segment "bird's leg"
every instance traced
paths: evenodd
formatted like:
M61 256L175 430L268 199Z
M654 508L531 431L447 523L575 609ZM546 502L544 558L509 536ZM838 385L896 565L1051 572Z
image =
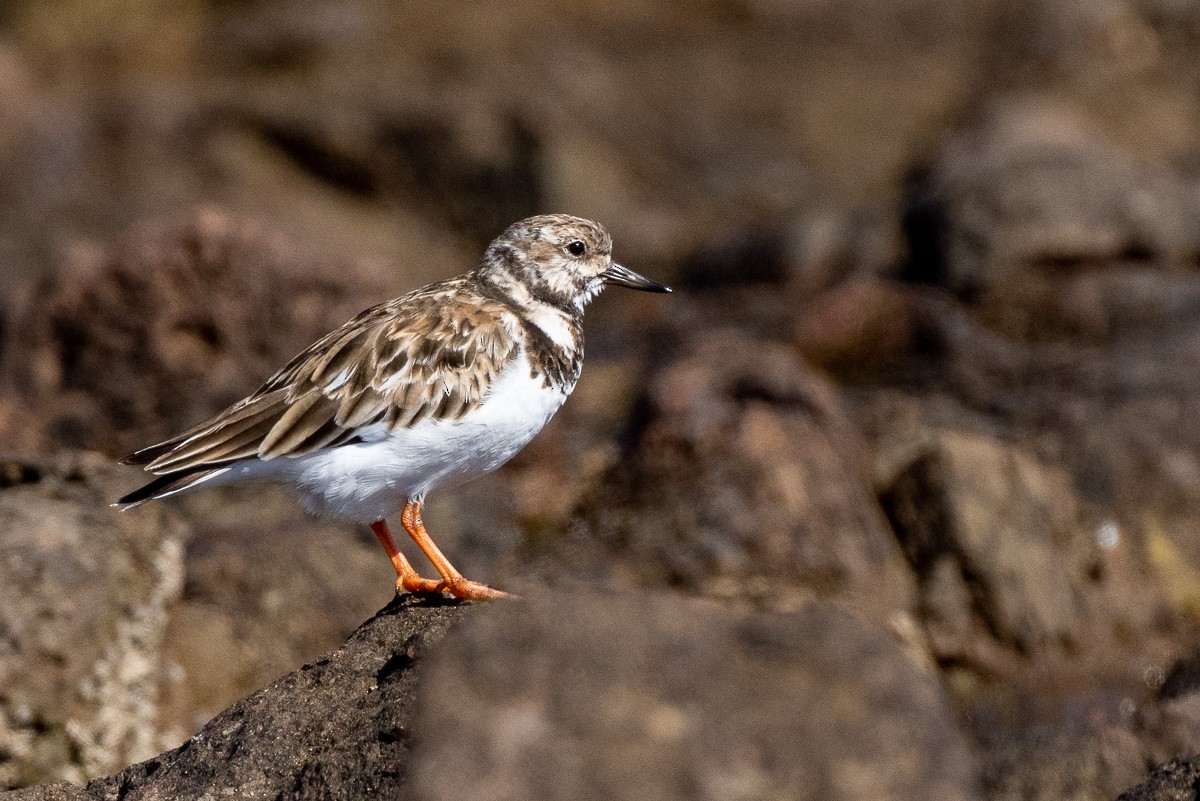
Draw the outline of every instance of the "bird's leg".
M396 571L398 576L396 584L398 590L403 590L413 593L438 593L445 589L444 582L436 581L421 577L406 558L400 551L390 534L386 521L381 519L369 525L388 554Z
M477 582L468 580L453 566L436 545L424 527L420 514L420 502L411 500L403 509L401 519L403 527L429 559L443 579L443 589L461 600L491 600L508 597L508 594Z

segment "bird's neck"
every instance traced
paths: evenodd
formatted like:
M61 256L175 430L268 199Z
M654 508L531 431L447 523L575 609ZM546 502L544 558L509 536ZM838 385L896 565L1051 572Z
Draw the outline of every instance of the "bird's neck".
M526 283L503 274L480 274L479 286L482 293L511 308L524 330L528 354L537 372L543 375L549 385L559 386L569 391L578 377L582 364L584 343L582 325L582 308L574 303L562 303L546 299L543 294L532 291Z

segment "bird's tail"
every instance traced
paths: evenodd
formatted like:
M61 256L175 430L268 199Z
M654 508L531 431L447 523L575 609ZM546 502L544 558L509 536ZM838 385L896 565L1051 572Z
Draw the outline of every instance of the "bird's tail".
M137 506L145 502L171 496L212 480L229 471L230 466L213 468L185 470L168 473L157 477L152 481L120 498L110 505L123 511Z

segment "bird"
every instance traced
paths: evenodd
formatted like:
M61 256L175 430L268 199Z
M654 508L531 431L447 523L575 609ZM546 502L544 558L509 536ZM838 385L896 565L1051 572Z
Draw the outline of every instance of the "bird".
M253 393L204 422L119 460L156 477L111 504L122 510L187 491L242 482L272 482L292 491L311 515L370 526L397 571L397 592L450 595L461 600L484 601L507 597L507 593L465 578L435 544L420 515L429 492L454 487L500 467L531 441L565 402L580 376L584 356L582 320L586 306L609 285L665 294L670 288L612 261L612 238L600 223L567 214L548 214L516 221L492 241L473 270L429 285L367 309L295 356ZM401 525L439 573L437 579L422 577L396 545L386 522L399 512Z

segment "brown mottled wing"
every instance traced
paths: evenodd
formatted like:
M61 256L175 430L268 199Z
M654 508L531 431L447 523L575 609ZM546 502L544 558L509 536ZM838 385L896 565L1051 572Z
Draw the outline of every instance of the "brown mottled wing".
M370 309L301 353L252 395L212 419L165 442L137 452L123 461L157 474L202 469L253 457L264 459L298 455L356 440L362 427L383 424L390 430L411 426L425 419L456 420L479 405L502 370L516 357L519 347L512 335L513 324L505 307L482 300L471 303L453 303L446 288L436 291L431 288Z

